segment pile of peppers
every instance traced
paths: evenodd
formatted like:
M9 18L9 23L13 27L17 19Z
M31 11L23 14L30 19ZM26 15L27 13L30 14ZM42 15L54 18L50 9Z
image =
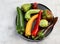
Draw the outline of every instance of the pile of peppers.
M26 4L22 5L21 9L20 7L17 7L17 15L18 13L17 17L16 28L18 33L25 36L25 37L29 38L32 37L30 38L37 40L35 39L43 38L44 37L44 33L42 32L45 30L40 30L39 25L43 15L43 18L47 17L47 18L49 17L43 14L43 11L44 10L38 9L37 4L38 3L33 3L33 5L31 4ZM25 20L27 21L26 26L25 25L24 19ZM46 25L49 26L47 25L48 23L48 21L46 21L45 19L43 20L47 22ZM34 27L32 28L34 21L35 21ZM30 15L35 14L32 16ZM44 13L48 13L46 12L44 12ZM42 22L41 26L43 24ZM49 15L51 16L53 15ZM34 9L31 9L32 8ZM53 17L51 17L51 18L52 18ZM44 26L45 26L45 25L44 24Z
M39 23L41 19L42 13L44 11L40 10L39 10L37 14L33 16L31 17L33 18L30 18L26 26L25 32L25 36L28 36L26 37L32 36L32 38L35 38L40 30L39 27ZM37 3L33 3L33 9L36 11L37 9ZM31 29L32 27L32 23L33 25L34 20L36 20L36 22L33 29ZM33 10L32 14L34 12ZM36 12L35 12L35 13L36 13Z
M28 36L32 36L32 38L37 36L39 29L39 23L41 18L42 12L42 10L38 10L40 11L36 14L36 17L35 15L33 16L32 17L28 22L26 26L25 36L30 37ZM37 3L33 3L33 9L36 10L37 8ZM35 19L36 21L36 22L33 29L31 30L33 22L34 22Z

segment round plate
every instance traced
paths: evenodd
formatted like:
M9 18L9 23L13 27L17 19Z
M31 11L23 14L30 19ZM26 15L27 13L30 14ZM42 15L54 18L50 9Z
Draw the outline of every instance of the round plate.
M51 11L48 7L42 4L38 4L37 8L38 6L38 9L42 9L43 10L47 9ZM44 39L36 40L29 39L23 35L19 36L28 41L34 42L32 41L37 42L42 40ZM50 30L45 34L45 37L47 37L51 32L53 28L48 29ZM25 20L25 26L27 22L25 19L24 22ZM33 3L32 2L32 4L33 4Z

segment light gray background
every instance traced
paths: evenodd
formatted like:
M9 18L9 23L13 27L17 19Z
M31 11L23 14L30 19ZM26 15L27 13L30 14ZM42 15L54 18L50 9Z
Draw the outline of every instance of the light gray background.
M0 44L60 44L60 0L0 0ZM58 16L59 17L58 21L54 27L54 28L51 34L43 40L39 42L29 42L21 38L20 37L16 32L15 26L16 12L16 7L21 5L25 3L31 3L32 2L37 2L45 5L51 9L54 15L54 16Z

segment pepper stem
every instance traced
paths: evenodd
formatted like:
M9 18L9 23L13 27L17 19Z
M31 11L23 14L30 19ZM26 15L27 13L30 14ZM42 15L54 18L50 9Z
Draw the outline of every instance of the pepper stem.
M33 39L36 37L32 36L32 40Z

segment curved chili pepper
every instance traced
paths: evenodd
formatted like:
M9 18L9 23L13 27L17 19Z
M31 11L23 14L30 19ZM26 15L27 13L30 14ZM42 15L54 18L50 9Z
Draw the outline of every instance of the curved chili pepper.
M33 29L31 33L31 35L35 37L37 35L39 28L38 30L40 20L41 18L42 11L41 10L38 14L38 16L36 20L36 24L35 24Z
M34 21L38 16L38 14L37 14L33 16L32 17L28 22L26 26L25 32L25 36L29 37L31 35L31 31L32 25Z

